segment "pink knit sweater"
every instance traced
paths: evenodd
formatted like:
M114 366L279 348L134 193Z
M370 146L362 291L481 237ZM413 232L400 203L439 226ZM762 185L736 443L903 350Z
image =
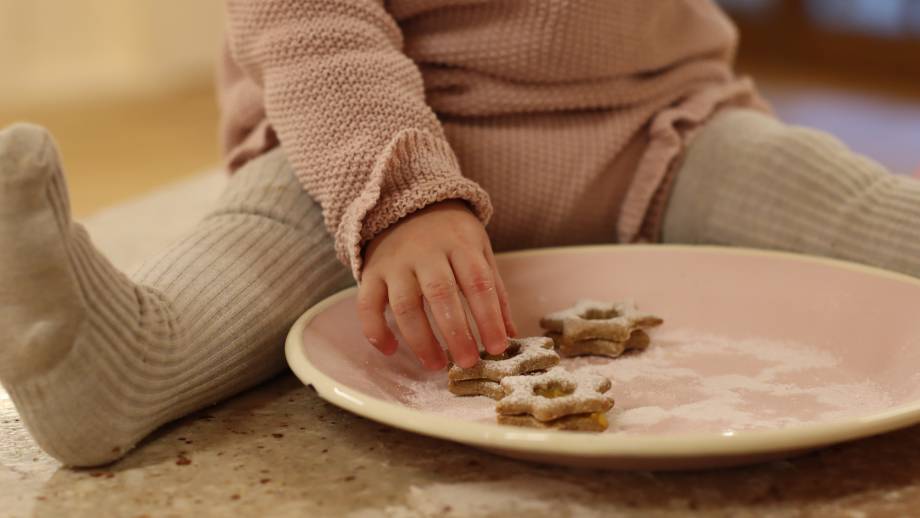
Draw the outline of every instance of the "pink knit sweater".
M223 137L230 169L281 143L305 189L319 202L341 258L360 277L362 245L405 215L442 199L464 199L487 228L497 250L552 245L654 239L657 235L669 169L691 130L723 105L762 106L750 82L734 78L730 65L737 40L735 28L710 0L237 0L228 0L228 42L220 82Z

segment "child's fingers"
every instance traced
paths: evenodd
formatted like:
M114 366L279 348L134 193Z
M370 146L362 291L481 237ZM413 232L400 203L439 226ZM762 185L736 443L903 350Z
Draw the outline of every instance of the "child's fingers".
M493 272L485 257L477 253L460 252L451 257L451 265L476 322L479 333L485 348L490 354L500 354L505 350L507 343L507 336L500 305L496 290L496 284Z
M388 326L384 315L387 301L387 287L382 279L372 277L363 279L359 289L357 301L357 308L362 327L362 332L369 342L383 354L388 355L395 353L398 345L396 340Z
M432 316L446 342L454 362L463 368L475 366L479 360L478 349L469 327L453 271L445 256L438 260L426 262L416 272L423 296L430 306Z
M506 333L511 337L517 336L517 329L513 322L508 293L501 276L496 263L493 252L489 246L485 251L485 257L492 270L494 278L497 298L498 298L505 327Z
M411 271L406 270L387 277L387 283L389 304L404 339L419 359L425 368L432 370L439 370L446 366L446 357L431 329L423 308L422 297L417 280Z

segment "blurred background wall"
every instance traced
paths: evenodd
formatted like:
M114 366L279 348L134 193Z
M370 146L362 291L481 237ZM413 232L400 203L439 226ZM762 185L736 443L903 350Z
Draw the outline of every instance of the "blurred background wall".
M213 95L212 80L224 22L222 0L0 0L0 127L22 119L44 125L53 132L64 155L75 212L81 215L176 179L218 164L216 133L217 112Z
M0 127L20 119L46 124L54 133L65 156L75 212L83 214L178 178L219 165L216 136L217 112L211 84L223 25L223 0L0 0ZM742 73L752 74L785 120L830 130L856 149L875 158L894 171L904 173L920 168L920 0L718 0L738 23L743 37L737 66Z
M222 0L0 0L0 62L4 66L3 79L0 83L0 98L23 105L56 102L71 102L104 97L153 94L208 83L212 75L213 63L222 27Z
M896 173L920 172L920 0L718 0L734 18L741 34L738 70L753 75L783 120L830 131L857 151L875 159Z

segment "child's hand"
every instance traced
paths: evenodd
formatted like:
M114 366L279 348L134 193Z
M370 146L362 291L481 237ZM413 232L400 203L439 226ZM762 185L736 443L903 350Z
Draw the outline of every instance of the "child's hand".
M446 342L454 362L463 367L474 366L479 360L478 351L461 302L460 293L466 298L486 350L492 354L498 354L506 348L506 337L516 333L510 318L507 295L497 269L488 237L481 222L460 201L446 201L432 205L405 218L376 237L369 243L365 256L366 260L358 297L358 309L364 334L372 345L388 356L396 351L397 343L384 318L385 308L389 303L403 337L425 367L434 370L444 368L447 359L436 339L424 310L423 297L429 304L434 321Z

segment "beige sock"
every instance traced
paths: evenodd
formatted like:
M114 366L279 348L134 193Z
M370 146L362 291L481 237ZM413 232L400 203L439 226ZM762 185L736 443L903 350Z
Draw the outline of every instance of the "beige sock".
M98 465L118 458L159 425L222 399L267 378L283 369L282 343L288 327L308 306L351 283L350 272L336 260L333 245L325 230L319 206L302 191L280 150L252 162L232 177L218 206L194 231L130 278L118 271L96 251L83 228L70 220L67 194L55 147L43 129L23 124L0 132L0 377L32 435L45 450L65 464L77 466Z
M881 267L920 277L920 180L891 174L880 165L851 151L830 135L814 130L786 125L759 113L745 110L731 110L718 115L691 142L677 176L665 216L663 238L664 242L714 244L774 249L833 257Z

